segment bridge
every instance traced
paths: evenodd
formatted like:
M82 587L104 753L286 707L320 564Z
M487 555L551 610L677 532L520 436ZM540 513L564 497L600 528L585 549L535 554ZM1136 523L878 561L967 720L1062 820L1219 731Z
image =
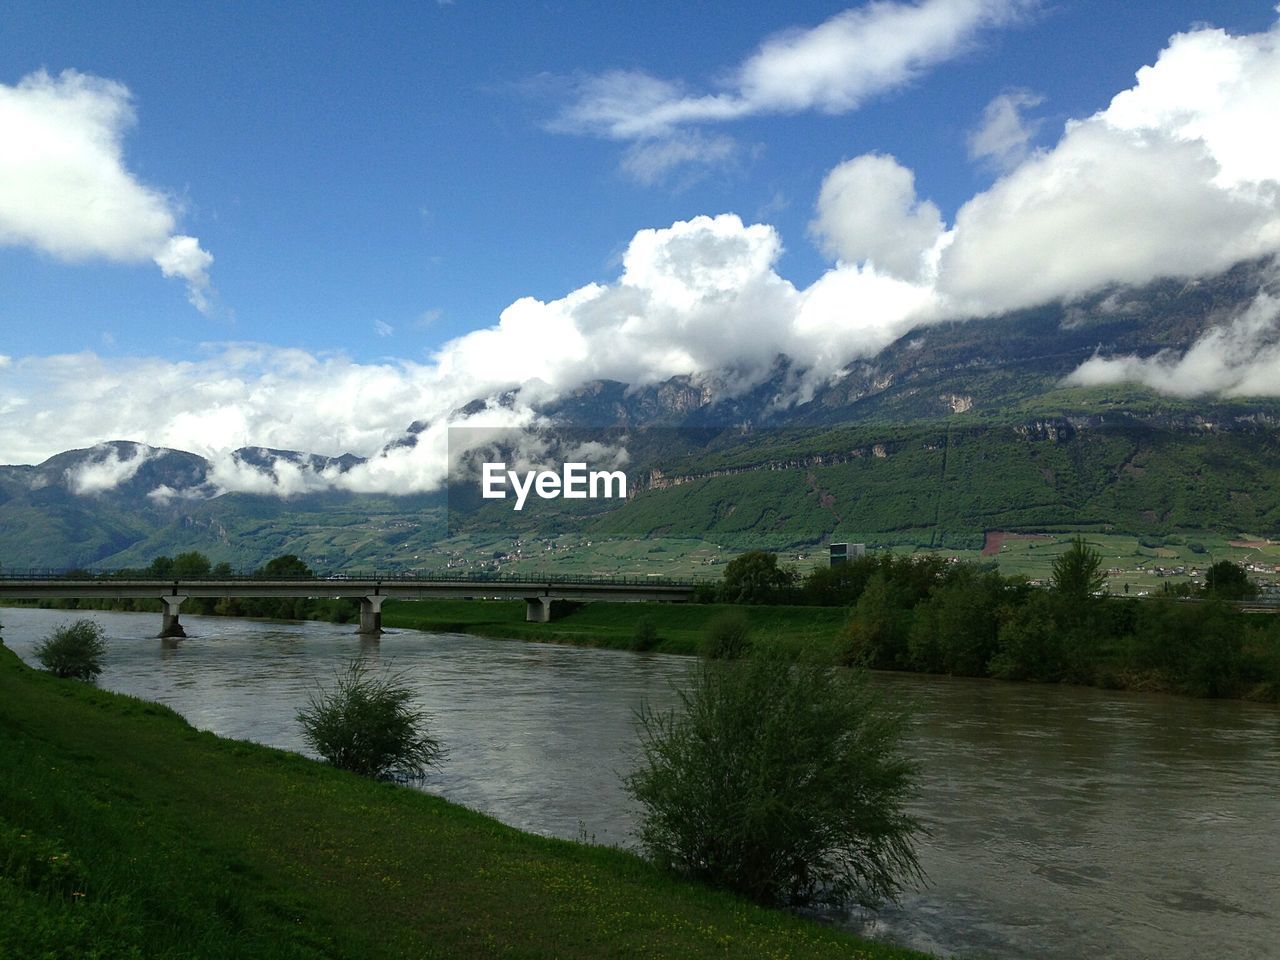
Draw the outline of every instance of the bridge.
M382 632L381 605L388 599L464 598L469 599L525 599L528 622L549 622L553 599L680 602L691 599L697 583L652 577L539 576L433 574L415 575L380 574L299 578L275 578L255 577L161 579L141 578L135 573L74 574L0 572L0 599L158 599L163 605L160 638L178 638L186 635L179 618L182 603L189 598L346 598L360 601L360 634L376 636Z

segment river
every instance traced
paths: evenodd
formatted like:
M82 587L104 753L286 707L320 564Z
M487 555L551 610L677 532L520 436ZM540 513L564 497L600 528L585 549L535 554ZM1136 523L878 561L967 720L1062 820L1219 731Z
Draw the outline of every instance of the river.
M1003 958L1280 958L1280 710L1268 706L1092 690L885 674L876 683L915 706L909 748L922 764L922 792L915 808L931 832L919 849L930 883L877 914L856 913L830 918L858 932L943 955ZM100 686L168 704L201 729L306 753L294 715L319 682L330 682L347 659L358 654L409 679L450 754L443 769L430 775L424 788L531 832L627 845L637 815L618 781L636 757L634 711L643 701L667 707L690 662L683 658L402 631L370 643L343 626L183 617L191 638L170 645L154 639L158 614L93 613L111 638ZM30 662L35 641L77 613L11 608L0 611L4 642Z

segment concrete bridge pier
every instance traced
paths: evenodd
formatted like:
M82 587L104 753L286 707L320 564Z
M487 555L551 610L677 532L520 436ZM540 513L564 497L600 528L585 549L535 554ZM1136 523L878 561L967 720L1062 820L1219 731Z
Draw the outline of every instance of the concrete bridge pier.
M187 597L177 595L161 596L163 608L162 630L158 636L165 639L172 638L186 638L186 633L179 620L179 614L180 606Z
M360 598L360 625L358 631L359 635L372 636L379 636L382 631L382 617L381 608L386 597L382 595L373 595Z
M551 598L546 596L526 597L526 622L549 623L551 619Z

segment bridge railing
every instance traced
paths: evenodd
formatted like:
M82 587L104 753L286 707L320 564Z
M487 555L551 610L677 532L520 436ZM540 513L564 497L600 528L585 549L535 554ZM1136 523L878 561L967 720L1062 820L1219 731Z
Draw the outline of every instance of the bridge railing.
M314 573L308 576L290 575L266 575L239 571L225 574L160 575L144 570L90 570L84 569L60 570L27 568L23 570L0 569L0 582L22 582L56 580L91 581L108 582L122 580L175 583L224 582L313 582L372 581L382 583L435 583L484 584L525 583L618 586L642 586L692 588L715 581L700 579L682 579L654 576L617 576L593 574L519 573L467 573L455 571L344 571L340 573Z

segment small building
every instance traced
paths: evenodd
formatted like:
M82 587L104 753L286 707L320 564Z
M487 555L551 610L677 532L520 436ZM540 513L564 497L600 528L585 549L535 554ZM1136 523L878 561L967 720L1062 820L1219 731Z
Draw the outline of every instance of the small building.
M860 558L866 555L866 543L833 543L829 545L830 555L830 566L835 567L845 563L852 559Z

